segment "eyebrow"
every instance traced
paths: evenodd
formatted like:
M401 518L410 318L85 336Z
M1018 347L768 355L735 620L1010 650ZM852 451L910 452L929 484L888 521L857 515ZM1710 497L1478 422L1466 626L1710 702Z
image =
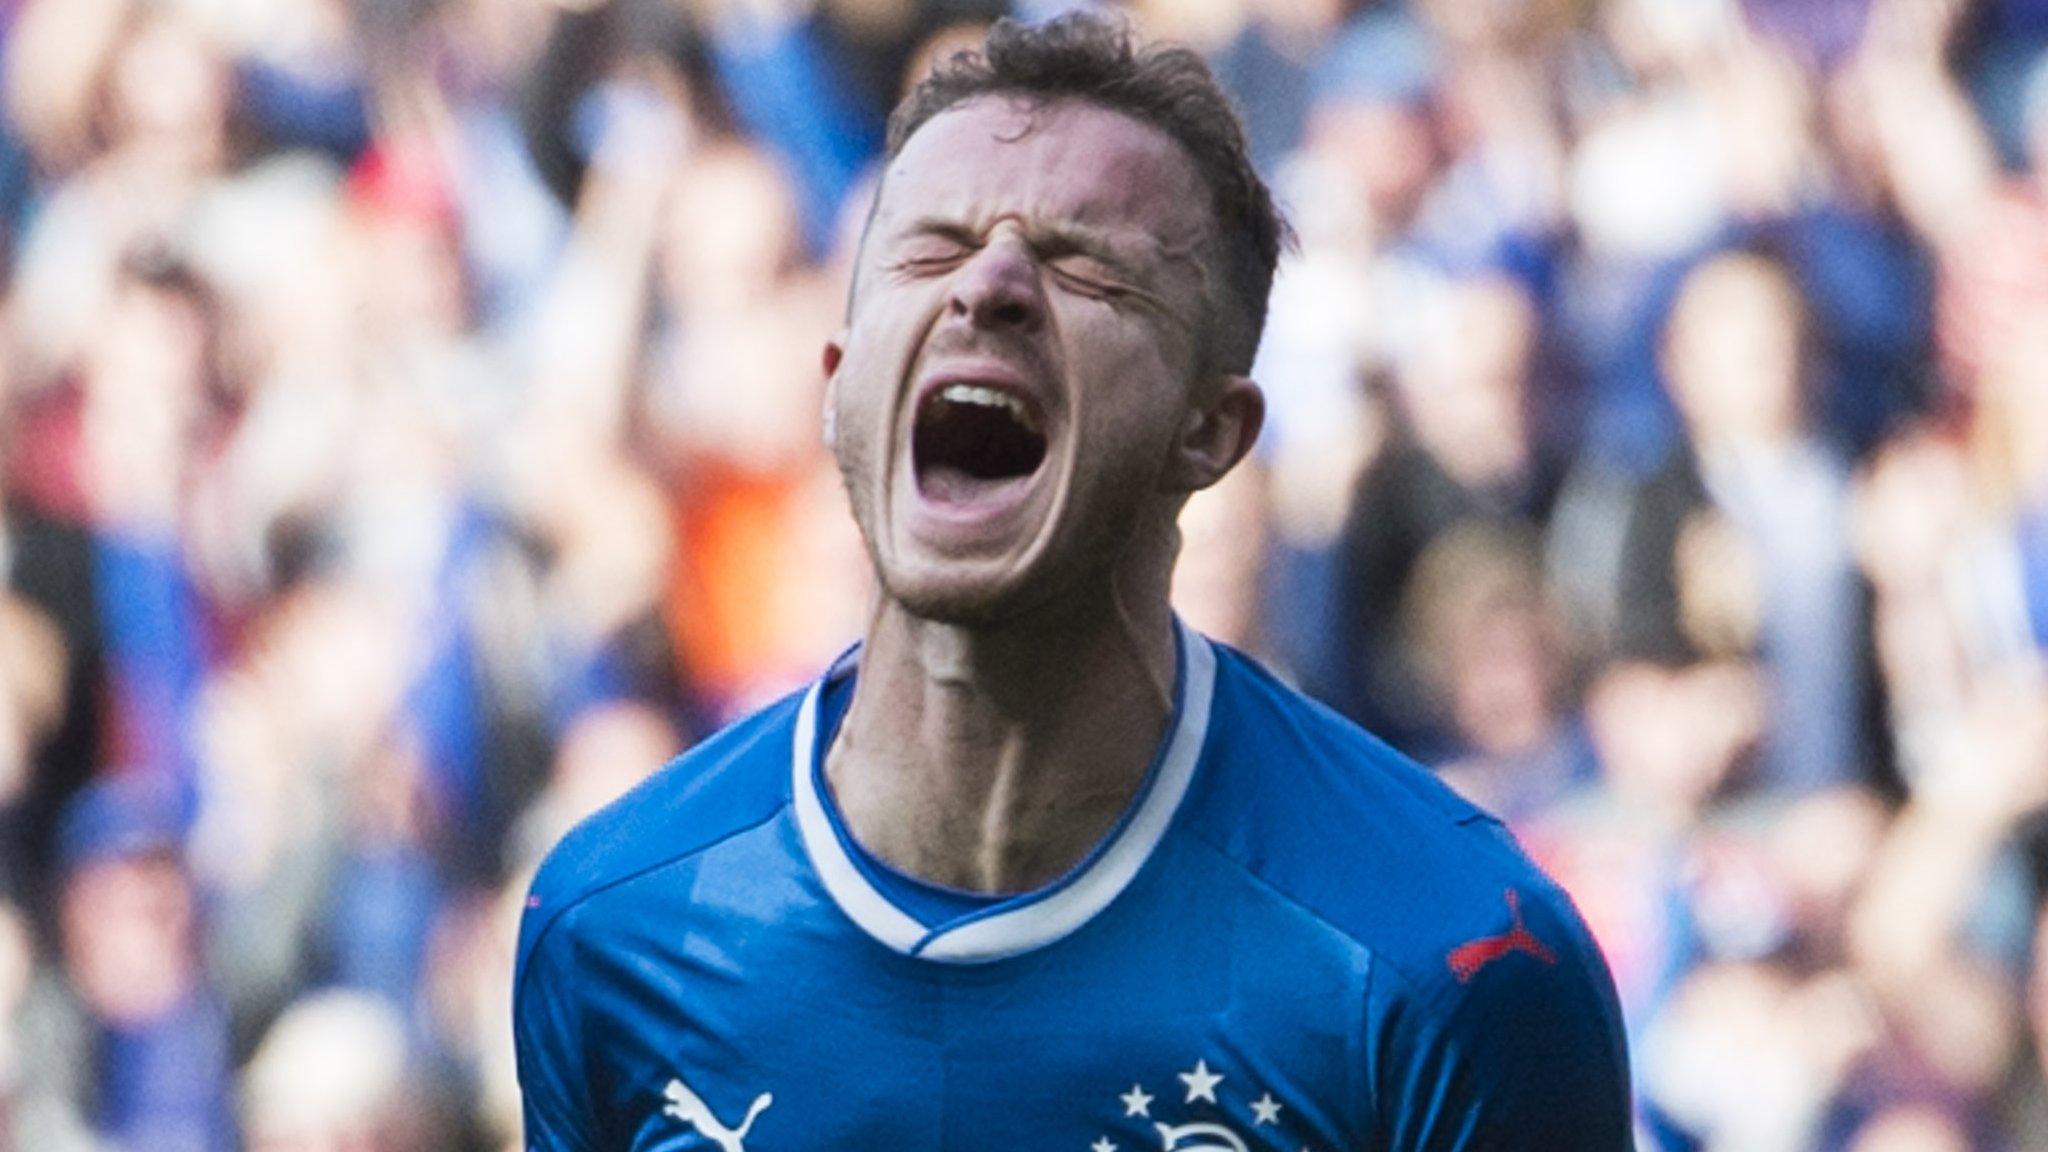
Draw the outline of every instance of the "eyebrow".
M936 236L965 243L979 243L981 235L964 223L950 218L927 215L919 217L902 230L900 236Z

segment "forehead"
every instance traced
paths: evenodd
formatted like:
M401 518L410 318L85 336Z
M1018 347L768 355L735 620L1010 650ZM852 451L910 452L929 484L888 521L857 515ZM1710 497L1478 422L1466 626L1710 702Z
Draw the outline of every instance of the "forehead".
M1009 216L1026 225L1077 225L1152 239L1167 250L1182 251L1206 238L1210 215L1208 191L1181 146L1162 130L1111 110L1071 99L1042 106L1006 96L977 97L934 117L914 133L887 171L876 221L883 226L936 216L982 227Z

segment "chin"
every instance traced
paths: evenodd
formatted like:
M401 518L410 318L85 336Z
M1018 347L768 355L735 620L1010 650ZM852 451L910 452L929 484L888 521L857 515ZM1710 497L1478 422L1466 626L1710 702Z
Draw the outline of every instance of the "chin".
M893 577L885 573L880 581L886 596L910 615L924 621L964 628L990 628L1013 622L1044 601L1044 595L1034 595L1028 581L975 578L966 574Z

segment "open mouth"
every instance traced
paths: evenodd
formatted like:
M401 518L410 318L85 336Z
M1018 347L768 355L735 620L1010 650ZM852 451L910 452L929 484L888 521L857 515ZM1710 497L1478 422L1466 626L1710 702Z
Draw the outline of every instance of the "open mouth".
M978 384L954 383L933 390L918 407L913 427L912 454L920 491L932 500L963 505L993 496L1001 490L1028 480L1044 461L1048 447L1041 415L1029 401L1009 391Z

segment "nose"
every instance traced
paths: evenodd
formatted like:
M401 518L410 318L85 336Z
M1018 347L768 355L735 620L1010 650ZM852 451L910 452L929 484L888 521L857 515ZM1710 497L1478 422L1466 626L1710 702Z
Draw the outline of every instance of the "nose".
M999 237L980 250L957 272L949 289L948 313L978 329L1036 330L1043 321L1045 304L1035 259L1018 239Z

